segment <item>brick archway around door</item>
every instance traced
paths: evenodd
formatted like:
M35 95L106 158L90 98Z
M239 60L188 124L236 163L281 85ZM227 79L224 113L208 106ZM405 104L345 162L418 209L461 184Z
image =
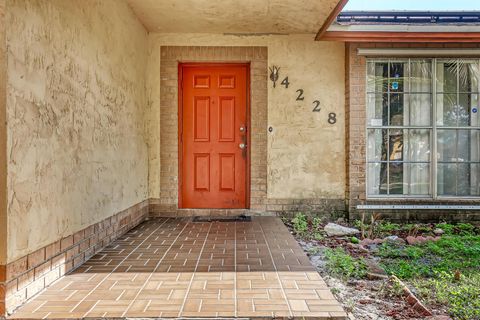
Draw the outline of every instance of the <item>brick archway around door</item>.
M160 76L160 193L160 199L151 199L150 214L162 216L201 215L221 215L238 214L240 210L198 210L178 209L178 180L179 174L178 157L178 63L190 62L250 63L250 113L251 164L250 173L250 212L265 212L267 204L267 123L268 119L267 102L268 69L267 60L268 52L267 47L226 47L182 46L162 46L160 50L161 59Z

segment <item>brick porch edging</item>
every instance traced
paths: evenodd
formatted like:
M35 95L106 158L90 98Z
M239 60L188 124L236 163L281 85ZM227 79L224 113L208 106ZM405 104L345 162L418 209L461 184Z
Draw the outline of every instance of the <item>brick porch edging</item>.
M171 205L163 204L161 199L150 199L150 217L176 217L199 216L228 216L244 214L248 215L265 216L273 216L283 214L292 214L298 212L309 214L319 214L323 216L327 213L337 216L344 216L346 209L345 199L340 199L320 198L318 199L266 199L265 209L260 211L247 209L179 209L176 204Z
M147 219L149 212L149 200L147 199L127 209L55 242L6 265L0 266L0 317L13 311L42 290L69 272L78 267L91 257L120 236Z

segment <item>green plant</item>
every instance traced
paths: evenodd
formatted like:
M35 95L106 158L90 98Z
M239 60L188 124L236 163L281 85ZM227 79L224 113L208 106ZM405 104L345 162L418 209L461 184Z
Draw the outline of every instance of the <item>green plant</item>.
M356 244L360 243L360 240L359 239L355 237L351 237L350 241L352 241L350 242Z
M480 252L480 236L470 236L449 235L441 237L439 241L431 241L421 244L413 246L398 246L393 244L385 243L381 245L378 254L382 259L381 263L387 273L396 275L400 278L406 279L418 276L430 277L434 274L441 271L450 272L454 270L458 270L462 272L468 272L474 270L479 270Z
M392 223L388 221L383 221L378 224L378 231L382 233L391 233L391 232L400 230L400 225L395 223Z
M324 239L324 236L319 232L314 232L313 234L313 238L318 241L320 241Z
M456 229L457 229L459 234L462 235L474 235L475 233L475 228L473 225L466 223L460 223L456 225Z
M315 255L319 253L320 252L320 248L315 246L316 247L311 247L307 249L308 254L313 255Z
M346 253L343 248L340 247L335 249L328 249L325 251L326 263L326 268L331 274L339 276L345 279L354 278L364 278L367 273L367 265L364 259L360 258L355 258Z
M447 235L455 235L472 236L477 234L478 232L475 226L471 224L467 223L449 224L450 223L441 223L434 226L437 228L442 229L445 233Z
M435 274L433 278L427 279L417 279L412 282L421 298L431 303L441 304L446 305L451 316L460 320L480 319L480 273L470 273L468 276L462 275L459 280L455 280L455 274L451 272L440 272Z
M442 229L445 233L446 235L450 235L454 234L454 229L455 229L454 225L446 223L441 223L436 225L436 228Z
M297 234L304 235L308 230L308 221L306 216L302 213L297 213L293 219L292 218L292 223L295 231Z
M381 220L381 215L377 213L374 213L370 215L370 224L369 224L365 222L366 218L365 214L366 213L362 212L361 220L356 222L356 226L360 229L361 234L361 238L364 239L366 238L373 239L377 236L378 232L377 228L379 223L380 218Z
M312 220L312 226L314 229L318 229L320 228L322 223L322 219L318 217L314 217Z

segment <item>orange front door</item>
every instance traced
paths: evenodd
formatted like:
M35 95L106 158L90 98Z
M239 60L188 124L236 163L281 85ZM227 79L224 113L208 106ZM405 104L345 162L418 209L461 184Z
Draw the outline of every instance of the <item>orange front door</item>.
M247 171L248 155L247 78L248 66L237 64L208 65L186 64L180 66L180 130L179 134L180 146L180 208L247 208Z

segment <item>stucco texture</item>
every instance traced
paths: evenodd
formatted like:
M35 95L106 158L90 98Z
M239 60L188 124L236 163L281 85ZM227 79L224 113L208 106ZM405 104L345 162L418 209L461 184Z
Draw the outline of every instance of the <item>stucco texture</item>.
M316 33L340 0L261 0L181 0L127 0L139 18L150 32L175 33L188 33L192 32L201 33L273 33L295 34Z
M85 0L79 1L57 0L7 0L7 15L8 75L7 98L8 142L7 146L8 164L8 262L22 256L146 199L148 192L148 170L147 147L144 136L145 78L147 51L147 33L124 1L108 0Z
M7 190L6 186L7 176L6 135L6 52L5 29L5 21L4 17L5 11L5 0L0 0L0 266L6 263L7 257Z
M273 132L268 133L268 198L295 199L330 198L343 199L345 194L344 111L344 45L340 43L313 41L314 35L297 35L241 36L213 34L172 34L150 33L149 38L149 55L147 71L147 103L146 118L147 138L149 149L149 197L154 198L160 197L160 129L159 125L160 111L160 46L268 46L268 65L280 66L280 78L275 89L269 82L268 97L268 125L273 127ZM297 89L304 89L304 101L296 101ZM336 124L328 124L328 114L332 112L336 113ZM289 88L285 89L280 83L287 75L290 83ZM320 102L321 112L312 112L315 100Z

